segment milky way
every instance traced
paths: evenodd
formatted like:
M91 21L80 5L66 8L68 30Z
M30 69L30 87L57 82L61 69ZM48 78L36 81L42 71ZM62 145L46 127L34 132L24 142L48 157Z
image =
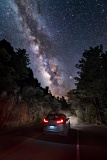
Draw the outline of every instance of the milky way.
M0 12L1 10L0 19L0 40L5 39L11 43L14 48L22 48L26 49L29 56L31 62L30 67L32 68L34 75L39 81L43 87L48 86L51 91L54 95L66 95L67 91L71 89L75 88L74 82L74 78L76 75L77 69L76 71L75 65L81 57L84 50L92 46L103 44L105 49L107 49L107 0L63 0L65 1L59 0L0 0Z

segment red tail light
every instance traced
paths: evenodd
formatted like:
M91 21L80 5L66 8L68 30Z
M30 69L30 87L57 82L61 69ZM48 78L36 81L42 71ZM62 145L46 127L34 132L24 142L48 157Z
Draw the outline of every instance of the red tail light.
M65 121L62 119L58 120L56 122L57 124L61 124Z
M44 119L43 118L44 123L48 123L48 120Z

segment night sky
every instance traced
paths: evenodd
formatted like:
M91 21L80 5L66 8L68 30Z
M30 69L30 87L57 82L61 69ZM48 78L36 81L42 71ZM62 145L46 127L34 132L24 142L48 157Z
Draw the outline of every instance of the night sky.
M83 52L91 47L95 47L98 45L103 44L105 50L107 50L107 0L0 0L0 40L5 39L10 42L13 47L16 48L26 49L29 55L31 63L30 66L33 71L34 75L39 81L42 87L48 86L51 91L53 95L61 96L65 94L70 90L75 88L74 82L74 77L77 76L77 71L75 65L81 58Z

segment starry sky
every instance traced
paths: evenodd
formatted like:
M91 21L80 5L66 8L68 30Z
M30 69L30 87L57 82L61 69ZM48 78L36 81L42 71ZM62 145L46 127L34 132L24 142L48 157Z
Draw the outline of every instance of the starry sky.
M29 56L31 62L30 66L33 71L34 77L38 79L42 87L48 86L51 91L53 95L60 96L65 96L68 91L75 88L75 81L74 79L77 75L77 70L74 65L80 60L83 52L91 47L95 47L98 45L103 44L105 50L107 50L107 0L0 0L0 40L5 39L10 42L13 47L16 48L26 49Z

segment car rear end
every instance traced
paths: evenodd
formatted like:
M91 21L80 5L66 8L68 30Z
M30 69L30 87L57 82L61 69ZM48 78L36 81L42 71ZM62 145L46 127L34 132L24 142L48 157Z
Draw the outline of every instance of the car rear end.
M49 114L43 121L44 125L43 132L45 133L52 134L63 135L66 127L66 116L62 114Z

